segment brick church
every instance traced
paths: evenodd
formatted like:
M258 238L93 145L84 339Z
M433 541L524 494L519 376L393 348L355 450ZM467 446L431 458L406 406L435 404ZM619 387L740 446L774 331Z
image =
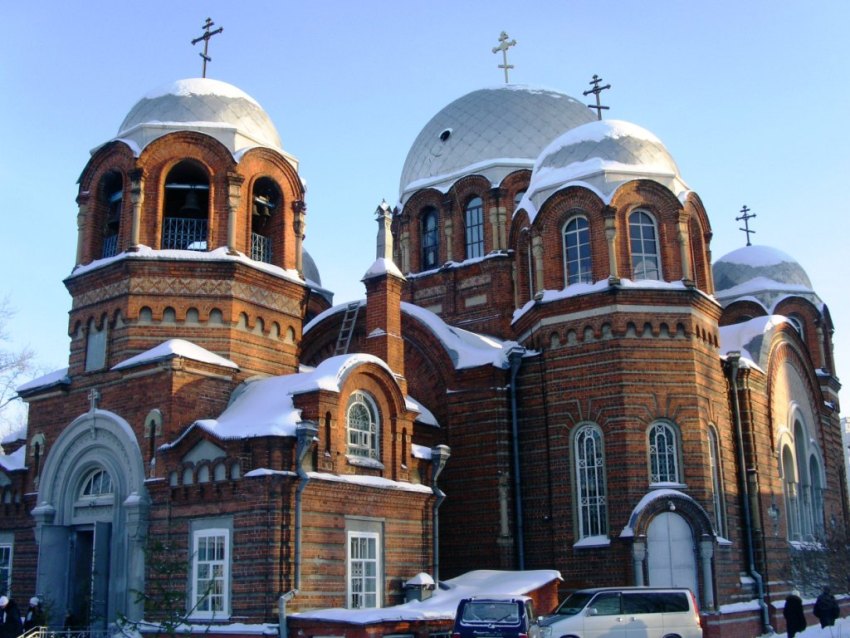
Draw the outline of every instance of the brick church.
M586 585L687 585L698 596L706 627L725 622L723 605L753 601L742 620L763 628L778 622L775 606L791 590L831 582L844 588L846 568L829 553L846 540L848 514L830 314L799 264L778 249L747 245L712 264L710 216L659 138L634 123L604 119L566 94L510 84L471 92L439 110L414 141L401 171L398 206L378 206L375 262L362 276L365 298L335 305L303 243L308 207L298 161L282 147L274 124L256 101L236 87L214 79L181 80L146 95L128 112L115 137L95 148L79 179L76 265L64 282L70 294L68 367L18 388L30 408L26 434L5 440L0 458L0 589L22 600L37 593L48 602L52 622L103 627L121 618L156 617L168 611L138 595L176 590L182 614L198 623L255 626L276 622L282 595L291 611L388 607L404 601L403 584L421 572L441 581L475 569L560 571L562 594Z

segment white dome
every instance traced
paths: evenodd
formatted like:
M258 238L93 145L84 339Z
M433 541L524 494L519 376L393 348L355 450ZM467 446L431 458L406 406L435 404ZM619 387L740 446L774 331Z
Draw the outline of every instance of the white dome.
M632 123L616 120L597 120L565 132L546 147L536 161L527 194L532 210L528 212L532 217L550 195L571 183L581 183L592 188L605 200L609 200L618 187L628 181L644 178L662 183L677 195L688 188L681 179L675 162L661 141L649 131Z
M582 103L560 92L517 85L503 85L498 87L476 90L452 102L436 114L424 127L412 145L404 165L400 182L400 199L402 203L416 190L434 186L445 193L459 177L470 174L482 174L496 185L508 174L522 168L531 169L534 161L546 144L565 131L593 120L594 114Z
M176 81L151 92L136 103L122 123L116 138L134 142L140 151L155 139L176 131L195 131L204 133L218 139L233 153L252 146L267 146L281 151L281 143L277 130L268 115L255 100L235 86L217 80L196 78Z
M717 260L713 266L713 273L717 298L725 306L743 298L757 299L769 312L780 301L789 296L798 296L809 300L817 306L821 306L822 302L814 291L808 275L796 260L782 251L768 246L745 246L729 253Z

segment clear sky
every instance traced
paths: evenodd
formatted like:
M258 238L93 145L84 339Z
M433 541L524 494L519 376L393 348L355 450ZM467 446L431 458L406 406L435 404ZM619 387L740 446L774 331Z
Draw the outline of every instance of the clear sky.
M209 76L236 85L258 100L275 122L285 149L299 158L308 189L307 247L337 303L364 296L360 278L374 259L376 225L371 214L383 198L395 205L401 168L411 143L429 118L449 102L472 90L504 82L500 56L491 51L503 29L519 42L510 52L511 82L554 88L580 98L594 73L614 87L604 94L608 117L632 121L654 132L668 147L688 185L702 197L713 226L712 254L715 259L746 243L735 219L744 203L756 214L754 243L773 245L798 259L833 315L838 372L850 378L850 296L847 284L848 204L842 181L850 176L850 133L844 118L850 111L850 69L846 29L850 21L850 2L771 0L587 0L267 1L23 2L0 2L0 215L0 291L18 311L9 328L13 346L31 345L44 372L67 366L69 296L61 282L73 268L76 242L76 182L93 148L113 137L128 110L149 90L177 79L201 75L200 46L190 46L208 15L225 31L211 40Z

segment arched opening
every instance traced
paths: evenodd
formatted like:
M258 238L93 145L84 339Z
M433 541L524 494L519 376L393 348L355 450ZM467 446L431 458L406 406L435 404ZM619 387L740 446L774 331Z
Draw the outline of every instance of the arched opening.
M436 268L439 262L439 244L438 215L437 210L433 207L429 207L424 210L420 219L421 255L421 270L427 270Z
M276 183L268 177L262 177L254 183L252 197L251 234L251 258L257 261L272 263L273 255L273 229L279 226L274 223L281 214L282 196Z
M176 249L204 251L208 249L208 226L210 199L209 194L210 186L208 177L204 169L196 163L187 160L179 163L169 172L165 182L165 190L163 212L162 240L161 245L162 249Z
M102 206L105 211L105 216L103 226L103 234L101 250L101 257L110 257L118 253L118 245L123 199L123 180L121 174L116 172L110 172L104 177L101 187Z

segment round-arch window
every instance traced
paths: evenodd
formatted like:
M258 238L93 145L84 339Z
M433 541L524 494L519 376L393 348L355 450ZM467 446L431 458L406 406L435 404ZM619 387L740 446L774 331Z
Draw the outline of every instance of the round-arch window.
M84 481L81 489L80 496L84 498L92 498L100 496L113 494L113 488L110 475L104 469L98 469L91 472Z

